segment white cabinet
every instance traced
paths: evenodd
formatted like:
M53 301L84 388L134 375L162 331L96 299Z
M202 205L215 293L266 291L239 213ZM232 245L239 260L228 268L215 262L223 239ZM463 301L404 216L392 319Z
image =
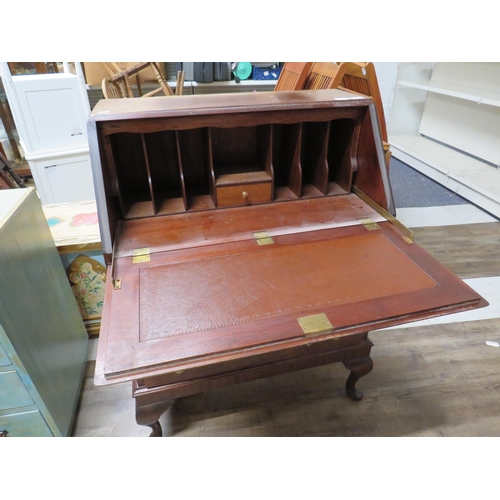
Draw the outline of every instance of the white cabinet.
M500 218L500 99L500 63L399 63L389 128L389 139L392 155Z
M22 138L26 153L48 154L65 150L72 150L88 146L86 127L86 121L89 109L82 105L82 97L80 93L80 88L81 83L77 75L62 73L58 74L26 75L11 77L17 96L18 106L15 111L23 117L25 133Z
M43 204L89 201L95 198L88 146L86 123L90 110L83 74L77 62L77 75L69 72L50 74L11 76L7 63L0 63L0 71L19 135L21 144L30 167L38 192Z
M66 203L80 201L89 201L95 199L94 188L89 155L87 152L82 154L67 154L48 157L28 157L31 171L33 175L37 188L39 194L43 204Z

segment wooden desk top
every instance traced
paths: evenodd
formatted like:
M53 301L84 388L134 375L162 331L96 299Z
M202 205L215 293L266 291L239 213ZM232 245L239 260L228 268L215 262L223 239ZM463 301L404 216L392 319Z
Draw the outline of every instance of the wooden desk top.
M306 220L317 212L312 205L325 208L330 204L337 204L335 212L338 226L320 229L310 224L309 229L295 232L291 230L273 236L274 244L260 246L248 233L236 231L240 238L224 240L224 233L233 234L234 224L229 229L227 223L233 216L234 210L219 211L217 221L209 223L211 235L219 233L219 239L208 245L194 246L182 240L182 223L161 231L161 239L181 244L169 248L164 245L151 255L150 262L133 265L130 252L124 250L116 260L116 274L121 280L121 290L107 289L105 303L106 324L102 326L96 368L96 381L98 385L172 373L262 353L277 352L298 346L427 318L432 316L486 305L485 301L416 244L409 244L390 222L380 222L376 230L370 230L352 216L353 207L342 207L348 197L309 200L310 210L294 214L296 228L307 227ZM297 318L318 313L325 313L333 326L333 332L306 338ZM126 222L135 226L127 240L144 243L149 235L158 234L159 219ZM286 212L287 203L259 206L254 220L252 208L245 208L247 226L257 228L256 221L265 211L270 228L279 207ZM366 215L373 210L358 199L356 207L362 207ZM186 223L193 214L183 214L178 217ZM300 206L300 202L290 202L290 208ZM350 218L354 223L341 225Z
M309 109L315 105L324 105L326 101L336 105L343 100L347 106L351 102L361 101L370 102L370 99L364 96L336 89L314 90L287 92L252 92L240 94L188 95L178 96L174 99L167 97L156 97L152 99L131 99L126 102L120 99L100 100L93 109L89 121L106 121L127 120L135 118L155 118L159 116L192 116L196 114L231 114L237 111L251 110L257 106L266 106L273 110L283 106Z

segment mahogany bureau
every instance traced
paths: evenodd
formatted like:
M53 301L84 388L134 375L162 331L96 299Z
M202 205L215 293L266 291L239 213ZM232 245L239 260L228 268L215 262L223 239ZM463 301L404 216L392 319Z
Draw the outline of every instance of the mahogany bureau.
M99 102L89 118L89 140L103 250L108 272L95 375L96 385L131 381L138 424L150 426L154 437L163 435L158 420L173 399L245 381L341 361L350 372L346 385L347 395L356 400L363 398L355 383L372 369L368 331L487 305L486 301L414 242L410 231L397 222L375 107L371 99L336 90L325 90L108 100Z

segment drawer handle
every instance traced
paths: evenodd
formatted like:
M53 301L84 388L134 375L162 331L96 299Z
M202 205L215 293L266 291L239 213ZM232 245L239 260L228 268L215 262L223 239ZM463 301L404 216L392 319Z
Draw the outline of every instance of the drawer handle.
M6 430L0 430L0 437L7 437L8 433L8 431Z
M244 191L242 192L242 196L244 199L248 198L248 192Z

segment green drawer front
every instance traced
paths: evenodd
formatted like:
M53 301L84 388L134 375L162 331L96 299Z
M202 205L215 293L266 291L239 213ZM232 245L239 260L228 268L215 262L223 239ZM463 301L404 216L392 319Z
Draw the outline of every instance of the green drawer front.
M0 410L23 407L33 405L34 403L17 372L12 371L0 373Z
M12 364L12 363L6 352L2 346L1 344L0 346L0 367L8 366Z
M51 437L53 436L48 426L39 411L35 410L30 412L7 415L0 416L0 430L7 431L7 437Z

